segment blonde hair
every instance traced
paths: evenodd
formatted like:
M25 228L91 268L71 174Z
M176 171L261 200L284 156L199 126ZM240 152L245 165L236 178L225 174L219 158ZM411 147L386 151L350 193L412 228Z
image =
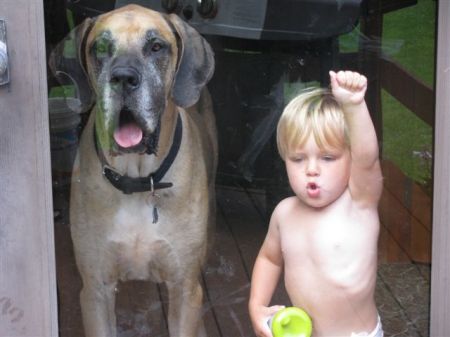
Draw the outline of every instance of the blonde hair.
M299 147L303 146L311 134L312 134L319 148L349 148L350 144L348 138L346 125L343 111L329 89L317 88L313 88L303 92L293 99L285 108L278 123L277 130L277 143L279 154L284 161L289 153Z

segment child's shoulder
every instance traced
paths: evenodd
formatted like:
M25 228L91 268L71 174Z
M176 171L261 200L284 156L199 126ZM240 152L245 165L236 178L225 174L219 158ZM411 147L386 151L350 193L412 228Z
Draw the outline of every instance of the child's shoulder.
M286 214L290 214L290 213L299 209L301 205L297 197L296 196L292 196L284 199L279 202L275 208L273 214L276 216L281 216Z

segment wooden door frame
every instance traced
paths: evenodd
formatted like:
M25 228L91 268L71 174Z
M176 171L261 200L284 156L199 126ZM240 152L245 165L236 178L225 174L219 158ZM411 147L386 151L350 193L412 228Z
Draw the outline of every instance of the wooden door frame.
M448 318L450 313L450 230L449 218L450 202L450 180L449 176L450 168L450 50L450 9L450 2L446 0L440 0L438 4L438 23L436 77L436 99L434 163L434 180L432 262L430 325L430 336L447 336L450 331L450 322Z
M1 0L0 16L6 23L8 49L10 69L10 84L0 87L0 285L0 335L10 337L54 337L58 336L55 265L53 227L53 213L48 114L43 0Z

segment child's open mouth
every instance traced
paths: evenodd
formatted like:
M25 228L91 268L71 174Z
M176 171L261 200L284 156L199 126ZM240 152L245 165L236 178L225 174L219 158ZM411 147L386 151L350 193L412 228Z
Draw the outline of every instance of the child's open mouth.
M315 183L313 182L311 182L307 184L307 193L309 197L313 198L317 198L320 194L320 190L319 186Z

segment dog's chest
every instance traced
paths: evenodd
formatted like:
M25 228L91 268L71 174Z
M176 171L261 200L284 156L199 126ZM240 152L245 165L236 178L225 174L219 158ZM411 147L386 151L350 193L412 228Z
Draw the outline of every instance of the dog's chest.
M177 263L178 259L177 254L172 245L167 239L167 232L160 227L168 225L164 218L160 218L154 224L154 206L145 204L143 205L139 204L119 208L116 212L113 218L112 228L108 240L111 250L115 257L118 276L121 280L145 280L149 279L156 282L161 282L169 278L177 271L174 267Z

